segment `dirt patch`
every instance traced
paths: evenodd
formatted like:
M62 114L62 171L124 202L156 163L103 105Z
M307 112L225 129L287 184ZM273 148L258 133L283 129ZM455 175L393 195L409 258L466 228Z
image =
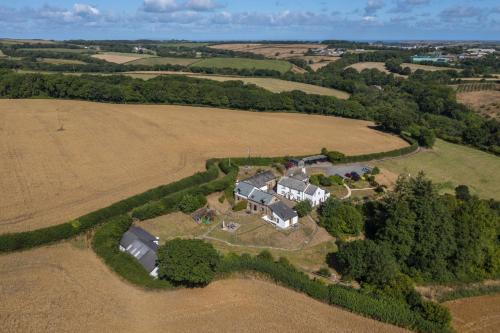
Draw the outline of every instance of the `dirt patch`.
M270 283L257 280L233 279L214 282L204 289L185 289L161 292L145 292L122 281L103 264L90 249L78 250L67 243L54 246L0 256L0 320L3 332L107 332L111 331L146 332L156 331L183 332L225 332L229 331L248 332L324 332L332 330L346 332L405 332L402 329L359 316L314 300L304 295Z
M489 118L500 119L500 90L483 90L485 91L462 92L457 94L457 100L473 109L474 111L483 116Z
M204 169L206 159L215 157L246 156L250 147L251 156L275 156L308 154L318 152L323 146L348 154L363 154L400 148L407 145L405 141L391 135L373 130L370 122L341 118L296 114L249 112L198 107L155 105L123 105L57 100L0 100L0 188L2 192L0 203L0 233L30 230L61 223L130 196L162 184L166 184ZM292 144L282 138L294 138ZM63 125L64 131L58 131Z
M443 303L451 312L453 317L452 321L452 325L457 331L462 333L469 332L474 332L489 333L498 332L500 325L500 294L496 295L490 295L475 297L465 298Z

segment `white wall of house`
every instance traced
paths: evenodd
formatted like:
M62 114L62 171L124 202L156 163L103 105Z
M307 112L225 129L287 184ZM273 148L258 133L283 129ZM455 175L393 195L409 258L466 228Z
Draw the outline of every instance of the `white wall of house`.
M149 275L155 278L158 278L158 273L159 267L155 267L154 270L149 273Z
M330 193L320 188L318 188L315 193L311 196L312 195L304 194L305 201L306 200L312 201L311 202L313 207L316 206L317 206L324 202L330 195Z
M291 219L287 220L284 220L277 215L273 211L272 216L265 216L264 219L276 225L280 228L285 229L290 227L297 223L298 223L298 217L296 216Z
M296 201L300 201L304 200L304 193L300 191L286 187L280 184L278 184L277 189L277 193L287 198L288 199Z
M299 191L294 189L291 189L282 185L278 184L277 191L278 194L283 196L290 200L297 201L301 201L308 200L312 202L312 206L317 206L324 202L330 195L330 193L319 187L313 195L309 195L304 192Z

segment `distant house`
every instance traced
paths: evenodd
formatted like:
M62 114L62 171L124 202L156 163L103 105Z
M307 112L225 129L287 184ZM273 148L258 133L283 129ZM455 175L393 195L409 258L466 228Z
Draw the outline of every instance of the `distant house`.
M448 63L450 60L450 58L445 56L423 55L425 56L416 55L411 57L413 63L429 62L438 63Z
M330 196L330 193L319 187L309 183L309 182L300 180L296 178L292 177L284 177L278 182L277 189L277 193L281 195L290 200L297 201L302 201L309 200L313 206L316 206L327 200L326 199Z
M126 252L135 257L148 273L153 277L158 278L157 256L158 244L158 239L141 228L137 227L132 227L126 232L125 232L120 241L119 248L122 252Z

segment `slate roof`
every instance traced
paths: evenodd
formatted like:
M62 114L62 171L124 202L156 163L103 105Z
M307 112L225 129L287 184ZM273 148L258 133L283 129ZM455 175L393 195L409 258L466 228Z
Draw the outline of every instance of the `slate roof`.
M304 192L307 187L308 184L304 182L294 178L288 177L283 177L279 182L278 184L282 185L282 186L302 192Z
M245 197L248 197L254 188L254 186L244 181L242 181L237 184L235 188L235 193Z
M248 199L261 204L267 205L271 204L272 201L274 197L273 195L264 191L254 188L254 189L251 193Z
M307 182L308 180L308 175L301 171L299 171L290 175L289 177L296 179L300 181Z
M126 232L125 232L120 241L120 245L130 254L135 257L144 268L149 272L153 271L156 265L158 245L154 242L157 238L150 234L141 228L136 227L132 227Z
M312 195L310 196L314 195L314 194L318 189L318 187L312 184L309 184L306 189L305 192L308 195Z
M266 183L277 178L270 170L262 172L255 174L255 175L244 180L243 181L252 185L258 188L260 188L266 185Z
M309 163L318 161L327 159L327 156L323 155L316 155L312 156L306 157L302 159L305 163Z
M272 211L275 214L285 221L292 219L294 217L298 216L296 212L292 209L279 200L278 202L271 204L269 207Z

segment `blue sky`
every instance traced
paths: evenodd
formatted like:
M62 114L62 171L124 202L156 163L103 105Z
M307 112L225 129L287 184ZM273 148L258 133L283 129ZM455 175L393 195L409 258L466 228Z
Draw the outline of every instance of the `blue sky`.
M139 38L160 39L224 40L254 40L258 39L279 40L289 39L303 40L342 39L367 40L427 39L467 39L500 40L500 2L491 0L464 1L438 0L359 0L341 1L253 0L249 1L231 0L110 0L106 1L84 0L71 1L63 0L48 1L20 0L12 1L0 0L0 37L67 39L77 38L90 39L135 39Z

